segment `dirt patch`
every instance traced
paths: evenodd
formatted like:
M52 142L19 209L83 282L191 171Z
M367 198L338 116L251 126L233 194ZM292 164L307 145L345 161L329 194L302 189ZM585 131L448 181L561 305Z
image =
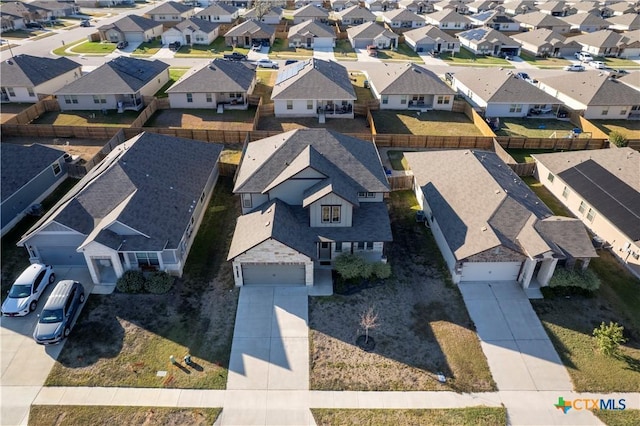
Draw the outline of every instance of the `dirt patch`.
M332 119L328 118L325 124L320 124L317 118L278 118L273 116L271 117L261 117L258 126L258 130L286 131L303 128L325 128L330 129L344 133L370 133L366 120L360 117L352 119Z
M0 123L4 123L26 109L32 106L33 104L8 103L4 103L0 108Z
M96 155L109 140L94 139L60 138L42 138L3 136L2 143L12 143L24 145L29 145L37 143L61 150L73 156L77 155L83 160L88 161Z
M218 114L216 110L210 109L167 109L159 110L145 123L145 127L159 127L180 128L199 129L222 130L249 131L253 129L253 121L255 114L255 108L251 108L247 110L227 110L222 114Z
M309 312L311 333L310 378L312 389L333 390L430 390L485 391L496 389L472 323L457 287L447 283L441 271L441 258L436 245L425 227L414 221L415 210L409 208L415 200L410 192L393 193L389 203L394 242L388 246L388 256L394 275L384 286L372 288L350 296L333 296L329 298L310 298ZM379 327L370 332L377 342L374 351L368 354L356 346L356 339L362 332L359 326L360 315L372 306L378 314ZM436 377L441 372L447 377L446 383L440 383Z

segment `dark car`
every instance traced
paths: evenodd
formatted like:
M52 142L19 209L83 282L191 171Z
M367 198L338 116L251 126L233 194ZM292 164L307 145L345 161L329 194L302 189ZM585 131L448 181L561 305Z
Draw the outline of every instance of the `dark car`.
M58 283L49 297L39 317L39 320L34 331L33 336L36 343L45 345L58 343L64 338L68 337L78 312L85 299L84 288L82 284L76 281L70 280L63 280Z
M229 60L239 61L243 61L247 59L247 56L241 53L237 52L233 52L229 54L224 54L224 59Z
M298 62L298 60L297 60L290 59L285 61L285 66Z
M118 43L116 47L118 48L116 49L122 49L126 48L129 44L128 41L122 41Z
M35 29L42 29L44 28L42 24L38 22L30 22L25 24L26 28Z
M91 24L90 20L82 20L80 24L81 27L90 27L91 25Z
M182 44L178 41L174 42L173 42L168 45L169 49L173 51L177 51L180 49L181 45Z

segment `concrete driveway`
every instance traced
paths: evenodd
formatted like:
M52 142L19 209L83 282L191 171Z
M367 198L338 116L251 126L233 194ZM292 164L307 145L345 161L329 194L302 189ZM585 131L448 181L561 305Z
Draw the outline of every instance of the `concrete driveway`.
M355 49L356 55L357 53L358 62L382 62L381 60L376 57L373 57L368 54L367 49Z
M32 334L40 312L55 285L49 285L40 299L36 311L24 317L2 318L0 328L1 370L0 425L15 425L26 424L30 405L40 390L62 349L64 343L50 346L42 346L35 343ZM73 279L82 283L85 287L85 296L89 296L93 286L88 270L84 268L67 268L55 268L56 282L66 279Z
M334 54L333 48L314 48L313 51L313 57L319 59L327 61L336 61L336 58Z

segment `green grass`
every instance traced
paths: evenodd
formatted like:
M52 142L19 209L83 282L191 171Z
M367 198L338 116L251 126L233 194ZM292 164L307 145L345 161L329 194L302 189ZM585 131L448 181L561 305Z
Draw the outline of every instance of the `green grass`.
M162 46L162 40L153 40L149 42L144 42L139 45L132 53L132 55L137 56L150 56L158 52Z
M509 117L500 119L500 129L495 132L497 136L508 136L532 138L563 138L567 136L571 130L577 127L570 122L557 120L553 117L548 119L544 118L519 118ZM587 137L587 134L581 134L580 137Z
M573 217L573 214L548 190L539 182L532 176L522 177L523 181L529 186L544 203L555 215L562 216Z
M549 149L505 149L512 157L517 163L530 163L535 162L531 156L532 155L539 154L556 152L555 150Z
M65 45L63 45L53 50L53 54L60 56L69 56L69 55L66 51L67 48L77 45L87 40L85 39L80 39L69 43L65 43Z
M538 68L544 69L555 68L560 68L572 63L562 58L549 57L549 58L536 57L525 52L521 50L520 58Z
M308 58L313 57L313 49L309 49L301 48L290 47L286 44L287 40L285 39L276 39L271 47L271 52L276 58L281 59L288 59L286 58L297 59Z
M87 54L106 55L113 52L116 48L116 43L100 42L85 42L72 47L71 50L73 53L80 54Z
M378 49L378 53L377 58L383 60L396 60L409 61L416 60L420 61L420 56L407 45L404 43L399 43L397 50L385 49Z
M2 32L2 38L11 39L24 39L32 37L38 33L37 31L32 31L28 30L24 29L26 30L22 30L6 31Z
M402 151L390 150L387 153L389 159L393 169L401 171L406 170L410 170L406 159L404 156Z
M461 46L460 51L454 54L446 53L441 54L440 59L453 65L489 66L501 66L505 68L513 68L513 66L507 61L505 59L491 56L477 55Z
M257 78L257 82L252 95L261 96L263 104L268 104L273 103L271 96L277 75L277 73L270 70L258 69L256 73Z
M480 130L462 113L455 113L447 111L438 111L434 110L417 115L415 111L400 111L380 110L372 112L377 133L405 134L424 135L447 136L482 136Z
M169 68L169 79L165 85L164 85L156 92L154 96L160 98L164 98L168 97L168 94L164 92L170 87L183 75L188 71L188 68Z
M189 408L155 407L103 406L71 406L31 405L28 424L36 426L43 425L84 425L105 426L130 424L131 425L173 425L184 424L204 426L213 424L221 412L222 408Z
M115 110L111 110L105 115L100 111L86 110L81 111L66 111L68 112L55 111L47 112L42 115L33 121L34 124L49 124L59 126L89 126L112 127L128 127L138 116L140 112L134 111L126 111L117 114Z
M230 46L226 46L224 37L217 37L210 45L202 45L182 46L173 56L177 58L183 57L184 58L193 57L216 58L221 58L225 54L230 53L234 51L245 54L248 54L249 50L248 48L236 47L235 49Z
M594 414L604 423L608 426L635 426L640 425L640 410L636 409L626 409L624 410L593 410Z
M375 99L370 88L364 88L364 81L366 80L366 76L364 74L352 72L351 74L352 84L356 93L356 100L361 102Z
M590 122L596 126L601 130L608 135L610 132L616 131L622 134L629 139L640 139L640 120L590 120Z
M622 58L608 57L594 57L594 60L603 61L607 67L618 69L616 68L631 69L636 69L640 68L640 64L636 63L636 62L629 59Z
M342 60L357 60L357 55L348 40L336 40L336 45L334 49L334 55L337 59Z
M322 409L312 408L311 411L318 426L347 425L387 425L402 426L425 425L455 426L464 425L487 426L507 425L507 415L505 407L475 407L452 409L415 409L411 410L405 409Z

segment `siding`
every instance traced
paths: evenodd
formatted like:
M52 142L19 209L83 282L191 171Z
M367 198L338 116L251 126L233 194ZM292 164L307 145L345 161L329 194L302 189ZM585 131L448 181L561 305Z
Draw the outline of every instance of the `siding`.
M303 192L318 182L319 182L319 179L289 179L269 191L269 198L271 199L278 198L290 205L302 205L303 199Z
M171 108L196 109L212 109L216 108L217 104L217 96L214 92L211 95L212 102L206 102L206 93L192 93L193 102L187 102L187 97L185 93L169 93L169 100Z
M310 218L310 227L348 227L352 226L352 210L353 208L351 204L342 198L332 193L323 197L311 205L309 210ZM338 223L323 223L321 210L323 205L341 205L341 221Z

